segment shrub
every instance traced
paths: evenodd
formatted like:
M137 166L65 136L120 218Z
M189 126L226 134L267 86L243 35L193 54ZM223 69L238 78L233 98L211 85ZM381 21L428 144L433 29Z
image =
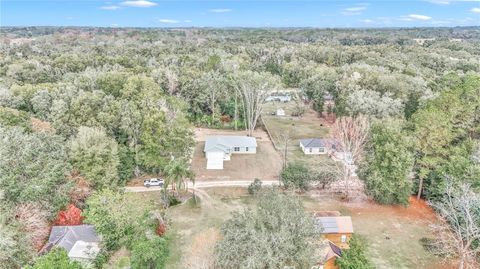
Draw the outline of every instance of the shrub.
M143 240L136 241L132 243L131 258L131 264L133 269L160 269L165 268L165 264L169 254L168 242L166 238L156 236L151 239L143 238Z
M56 225L66 226L71 225L78 225L82 224L83 217L81 216L82 212L82 210L78 208L74 205L70 203L66 209L59 212L56 219L54 223Z
M374 268L371 263L366 256L365 252L366 248L366 245L363 239L357 235L353 235L349 241L349 248L342 251L341 257L337 258L335 263L342 269L372 269Z
M274 189L264 189L256 195L258 202L253 210L249 209L233 212L232 217L223 224L221 231L221 239L215 247L215 257L218 268L283 268L285 264L300 268L310 268L313 263L314 250L318 247L318 240L311 240L319 236L314 224L313 218L304 209L300 200L295 197L280 192Z
M155 231L156 234L160 236L161 236L165 235L167 227L165 223L163 222L159 222Z
M262 182L261 180L256 178L248 187L248 193L251 195L253 195L257 193L261 190L262 186Z
M66 251L62 248L55 248L47 254L38 258L33 266L27 266L26 269L50 269L54 268L69 269L81 269L82 267L80 263L76 261L71 261L68 256Z
M0 105L0 125L11 127L18 126L16 127L21 127L24 131L29 132L33 131L32 130L32 124L30 118L30 116L26 112L9 108L1 107Z
M173 206L177 205L181 203L181 200L180 200L176 197L173 195L168 195L168 204L169 206Z
M83 214L85 217L85 222L94 225L97 232L102 235L103 243L107 250L116 250L122 246L129 246L139 235L144 234L146 229L153 229L152 220L147 213L151 210L151 204L143 205L147 208L143 210L139 209L140 205L126 198L125 194L105 189L90 196L86 203L86 207Z
M105 249L101 249L99 253L97 255L93 261L94 268L103 268L103 265L107 263L109 259L109 254Z
M308 168L301 164L290 164L285 168L283 169L280 175L282 181L286 188L297 188L303 191L307 190L313 178Z

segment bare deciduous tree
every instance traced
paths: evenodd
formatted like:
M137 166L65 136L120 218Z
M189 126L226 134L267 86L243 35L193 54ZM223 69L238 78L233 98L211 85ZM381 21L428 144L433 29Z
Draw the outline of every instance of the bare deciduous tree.
M169 94L172 95L176 92L178 85L178 79L177 75L173 70L167 69L165 72L165 76L167 81L168 89Z
M269 92L276 91L280 84L279 78L270 74L265 72L261 73L250 71L243 71L235 75L234 79L237 91L240 93L243 98L244 111L245 115L246 127L249 136L252 136L258 120L261 114L263 106L262 105Z
M43 245L45 241L48 237L50 230L48 219L48 212L43 209L38 205L33 203L19 204L15 209L15 215L17 219L21 225L22 229L28 236L31 242L34 249L39 250Z
M216 110L218 99L225 95L227 91L227 82L225 78L217 72L212 71L204 74L198 81L199 85L202 89L206 89L206 98L208 102L211 113L212 118L212 122L214 122L216 114L218 113Z
M369 129L369 123L367 118L361 115L354 117L342 117L338 119L332 129L332 133L334 140L332 143L335 147L337 152L344 152L338 156L340 156L344 166L343 178L345 186L345 193L347 199L349 196L349 187L350 181L354 167L353 165L358 163L363 158L364 148L367 141Z
M478 268L477 258L480 253L480 246L477 244L480 239L480 195L473 192L468 184L464 184L457 188L449 181L446 187L445 198L441 201L433 204L433 206L438 212L442 219L441 223L431 225L437 236L434 242L434 250L440 255L449 258L453 256L459 258L458 269L469 269Z
M288 145L290 141L291 137L291 131L289 128L288 130L280 134L277 134L277 140L281 146L280 145L282 151L283 163L283 168L286 168L288 160L287 161L288 155Z

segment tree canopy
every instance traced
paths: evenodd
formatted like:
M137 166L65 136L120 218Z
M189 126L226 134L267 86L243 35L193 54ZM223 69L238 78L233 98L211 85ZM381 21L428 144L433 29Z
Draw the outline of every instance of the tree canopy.
M222 268L280 268L287 265L292 266L304 267L314 264L313 251L317 240L320 236L314 225L313 218L305 212L301 203L298 199L279 192L270 188L257 194L258 200L254 210L247 209L243 211L234 212L231 219L224 223L221 230L222 240L216 244L216 264Z

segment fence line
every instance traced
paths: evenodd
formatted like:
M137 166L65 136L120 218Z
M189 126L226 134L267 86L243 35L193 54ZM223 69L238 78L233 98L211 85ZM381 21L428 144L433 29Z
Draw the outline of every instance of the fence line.
M265 123L265 119L264 121L262 114L260 117L262 124L268 135L275 149L280 152L281 151L278 146L277 146L273 137L270 131Z

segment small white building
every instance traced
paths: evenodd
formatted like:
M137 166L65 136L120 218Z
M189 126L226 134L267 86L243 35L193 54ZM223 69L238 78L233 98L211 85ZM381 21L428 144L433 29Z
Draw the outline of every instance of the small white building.
M285 116L285 111L281 108L280 108L276 110L276 115L279 116Z
M231 158L231 154L255 154L257 146L256 140L254 137L242 136L214 136L210 137L207 137L205 144L204 150L207 161L207 169L223 169L223 161L229 161Z

